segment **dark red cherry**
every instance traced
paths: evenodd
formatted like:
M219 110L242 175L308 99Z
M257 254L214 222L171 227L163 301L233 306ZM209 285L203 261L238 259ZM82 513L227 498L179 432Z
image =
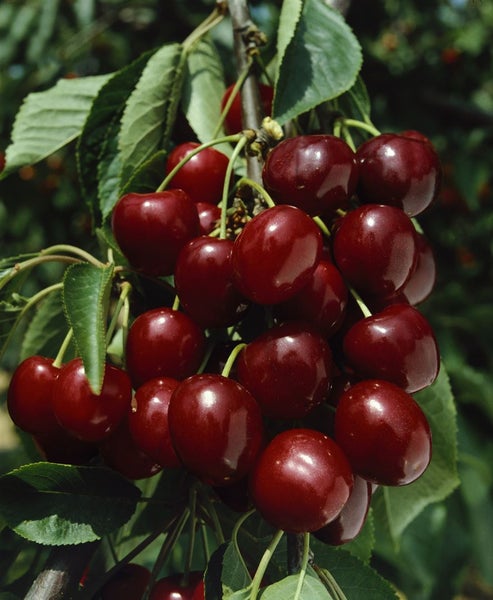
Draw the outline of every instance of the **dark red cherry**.
M47 433L33 435L33 442L44 461L75 465L85 465L98 454L98 447L96 443L86 442L75 437L65 430L57 422L57 428Z
M233 240L213 238L206 236L200 236L189 242L181 251L177 263L175 273L175 287L183 310L197 323L204 328L231 326L240 319L249 305L249 301L241 295L233 284L232 277L232 258Z
M409 303L415 306L419 304L428 298L434 288L436 277L436 263L433 248L423 234L417 233L417 239L418 257L416 266L413 272L401 291L403 295Z
M296 206L311 215L328 214L339 208L344 208L355 190L358 178L357 162L355 154L345 141L335 136L318 134L314 135L301 135L283 140L270 151L265 162L262 175L264 186L277 204L288 204Z
M172 445L168 423L168 411L170 399L174 390L179 384L178 380L170 378L156 378L146 382L137 389L134 396L134 406L128 417L129 430L136 445L147 455L162 466L171 468L180 466L181 464Z
M431 143L420 139L416 133L405 131L403 135L388 133L377 136L363 143L357 150L356 156L359 164L358 197L362 202L387 204L401 208L411 217L420 214L434 201L438 194L441 180L441 170L439 158Z
M187 578L180 574L169 575L158 580L154 585L149 596L149 600L192 600L195 589L204 575L198 572L190 572Z
M320 231L312 219L305 213L296 207L283 205L266 209L251 219L234 242L232 257L234 282L242 294L254 302L261 304L274 304L287 300L303 288L308 282L320 259L322 248L322 240Z
M347 213L340 221L334 235L333 248L335 263L347 281L358 291L364 295L386 297L398 291L406 284L416 265L418 254L415 229L411 220L402 210L392 206L369 204L357 208Z
M189 470L207 483L214 486L226 485L242 478L249 472L259 452L263 439L263 426L260 408L251 394L237 382L220 375L208 374L190 376L176 388L172 395L168 413L170 433L175 450L183 463Z
M327 337L333 334L339 327L345 315L348 298L348 289L339 271L334 264L325 260L321 260L305 286L296 294L286 301L277 305L274 311L277 317L283 320L304 320L313 324Z
M346 334L343 343L344 356L359 378L385 379L399 386L409 393L414 393L432 384L438 375L440 360L437 342L431 326L425 317L415 308L407 304L396 304L387 307L380 312L359 321L352 326Z
M115 575L108 581L103 586L100 593L101 600L141 600L151 577L150 571L145 567L136 563L127 563L121 567Z
M100 454L107 466L118 472L125 477L129 479L135 480L147 478L153 476L161 470L162 466L142 451L140 447L136 444L129 430L128 415L111 434L100 443Z
M313 326L300 322L287 322L270 329L247 345L240 354L237 361L237 375L239 382L251 392L266 416L283 419L302 418L323 401L328 392L332 370L332 356L328 344L322 335Z
M421 476L430 462L432 449L430 428L425 415L412 396L394 384L384 380L365 380L354 385L341 397L337 407L335 421L335 439L348 458L355 473L376 484L398 486L409 484Z
M134 268L152 276L168 275L173 272L178 254L185 243L199 234L199 218L196 207L188 195L181 189L173 189L160 192L143 194L129 193L120 198L113 210L111 223L114 236L123 254Z
M115 366L106 363L101 393L97 395L92 392L81 359L76 358L62 366L53 387L52 402L54 414L61 426L74 436L84 441L91 442L99 442L111 434L118 426L129 410L132 396L132 388L130 380L126 372Z
M12 421L23 431L33 434L49 434L58 428L58 424L53 413L51 398L54 383L59 373L59 369L53 365L53 359L36 355L25 359L16 367L9 385L7 397L7 407Z
M225 176L229 160L226 155L212 147L207 147L188 160L172 179L170 185L174 188L180 188L186 192L194 203L203 202L216 204L221 200ZM170 173L175 166L199 146L197 142L185 142L175 147L168 156L165 169L166 174Z
M157 377L169 377L180 380L196 372L202 360L205 347L205 337L203 331L188 315L170 308L164 307L149 310L139 315L134 321L129 329L126 346L126 367L135 389L147 381Z
M315 537L325 543L335 546L341 545L350 542L358 536L367 518L372 492L372 484L359 476L355 476L352 490L348 500L337 517L322 528L314 532Z
M197 202L196 207L199 218L199 233L203 235L208 235L216 228L221 216L221 210L219 206L214 204L203 202Z
M241 92L238 92L233 100L229 110L225 116L224 125L225 132L229 134L238 133L244 129L242 115ZM274 91L272 86L263 83L259 83L259 92L262 108L263 116L270 116L272 112L272 106ZM225 108L226 104L230 97L234 87L234 83L225 90L221 103L221 111Z
M286 430L274 437L261 454L250 476L250 490L254 504L265 520L277 528L296 533L316 531L338 516L348 499L353 485L353 477L350 466L343 452L333 440L318 431L303 428Z
M205 583L203 579L197 584L197 585L195 589L194 590L191 600L205 600Z

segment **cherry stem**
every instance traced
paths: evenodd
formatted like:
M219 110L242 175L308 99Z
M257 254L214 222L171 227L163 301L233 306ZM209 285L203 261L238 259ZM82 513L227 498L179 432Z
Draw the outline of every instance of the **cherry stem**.
M294 600L299 600L301 595L302 588L304 581L307 569L310 552L310 535L307 531L303 534L303 550L302 561L301 563L299 577L296 590L294 597Z
M349 290L351 294L357 303L365 318L368 317L372 316L372 313L364 301L359 294L354 288L350 287Z
M271 208L275 206L275 202L269 194L261 184L254 180L247 177L242 177L238 182L236 187L239 188L243 186L248 186L254 189L260 195L267 205Z
M201 144L183 157L177 164L166 176L156 190L156 192L160 192L166 189L166 188L178 171L190 160L201 151L209 147L223 143L236 143L244 136L240 133L234 135L226 136L207 142Z
M326 569L322 569L316 565L313 565L313 568L324 585L328 590L335 598L335 600L348 600L348 598L340 587L335 579L330 572Z
M215 138L218 136L221 131L225 118L229 111L233 103L250 71L251 66L252 62L250 60L242 71L234 85L234 86L220 115L220 119L212 137Z
M322 232L327 238L331 238L331 233L327 226L322 220L320 217L316 216L312 218L314 219L313 220L317 225Z
M227 227L227 215L228 195L235 161L237 159L247 142L246 136L242 136L237 143L229 160L225 176L222 194L221 207L221 217L219 239L226 239Z
M183 46L186 51L189 51L205 34L222 21L226 13L226 7L225 3L217 3L217 5L209 16L199 24L195 30L191 32L183 42Z
M73 330L74 329L70 328L67 333L60 347L56 357L52 365L58 368L62 365L65 354L72 340L73 334Z
M197 521L196 510L197 512L197 490L195 486L193 486L190 491L189 506L190 513L189 530L189 540L182 581L184 586L188 585L192 564L193 556L195 545Z
M381 133L373 124L355 119L345 118L339 119L345 127L351 127L358 128L367 132L374 136L380 135Z
M202 519L200 521L200 528L202 544L204 554L206 561L207 565L209 563L210 557L211 556L208 539L207 534L207 529L206 525Z
M121 314L123 322L123 317L126 317L126 322L123 323L124 331L128 326L128 317L123 311L124 307L128 304L128 297L131 291L132 287L130 283L126 281L124 281L121 286L120 294L110 323L107 330L107 340L110 341L114 333L116 326Z
M248 572L248 568L240 550L238 540L238 536L240 528L249 517L256 512L256 509L252 509L240 517L235 524L232 531L231 538L235 549L239 559L243 566L246 572Z
M268 547L265 551L259 563L251 585L252 586L249 600L256 600L258 595L261 583L268 565L279 543L283 536L284 532L283 530L278 530L273 537Z
M205 511L209 517L212 522L214 532L216 536L217 541L219 545L225 543L225 539L222 527L216 510L208 494L203 492L201 495L202 507Z
M21 262L14 265L10 270L0 281L0 290L19 274L20 272L38 265L49 262L65 262L71 264L81 262L78 259L62 255L51 255L45 256L39 255L35 257Z
M240 353L247 345L246 343L238 343L235 347L231 352L223 368L221 375L224 377L228 377L236 359Z
M91 254L81 248L72 245L66 244L59 244L51 246L40 251L41 256L53 254L63 252L73 254L81 259L98 267L104 266L104 263L103 263Z

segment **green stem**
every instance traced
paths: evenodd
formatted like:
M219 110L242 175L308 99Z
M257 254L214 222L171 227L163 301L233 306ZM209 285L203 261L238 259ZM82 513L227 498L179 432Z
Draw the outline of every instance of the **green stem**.
M65 337L60 347L56 357L52 365L59 368L63 363L64 356L71 341L73 337L73 330L74 329L70 328Z
M374 136L378 136L381 132L373 125L370 123L357 120L358 119L343 118L341 120L344 126L358 128L367 132Z
M10 270L0 281L0 290L19 274L22 271L39 265L44 263L53 262L63 262L73 264L81 261L77 259L63 255L39 255L35 257L18 263L13 267Z
M186 558L183 579L184 585L187 585L192 565L193 556L195 545L197 521L196 513L197 505L197 491L195 487L192 487L190 493L189 508L190 512L189 529L189 541Z
M166 189L166 188L178 171L194 156L206 148L226 142L236 143L243 137L242 134L236 134L234 135L226 136L201 144L195 148L182 159L166 176L156 190L156 192L160 192Z
M238 343L235 347L231 352L223 368L221 375L225 377L229 377L230 372L233 366L235 361L239 354L247 345L246 343Z
M351 294L357 303L365 318L371 316L372 316L372 314L370 310L366 304L358 293L354 288L350 287L349 290Z
M308 564L309 557L310 543L310 533L303 533L303 553L300 571L298 582L296 590L294 597L294 600L300 600L302 588L304 581Z
M211 556L208 539L207 534L207 529L206 525L203 520L200 520L200 528L202 544L203 550L207 565L208 564Z
M188 53L193 47L205 34L222 21L225 15L226 11L219 6L216 6L210 15L198 25L196 29L190 33L184 41L183 46Z
M229 161L225 176L222 194L221 207L221 212L220 233L219 235L220 239L226 239L227 211L227 206L229 189L235 162L247 142L246 136L241 136L236 145Z
M237 554L246 572L248 572L248 568L246 563L242 555L238 542L238 534L240 529L243 524L250 516L256 512L256 509L251 509L251 510L242 515L236 522L232 531L231 538L232 541Z
M329 571L325 569L322 569L316 565L313 565L313 568L317 574L319 578L327 589L335 598L335 600L348 600L348 598L340 587L335 579Z
M246 66L243 70L235 83L230 95L220 115L220 119L212 137L213 139L217 137L221 131L225 118L229 111L244 82L248 76L251 68L252 61L250 60Z
M272 539L268 547L265 551L259 563L251 585L252 586L250 594L249 600L257 600L258 595L261 583L268 565L279 543L283 536L284 532L283 530L278 530Z
M81 248L72 245L66 244L59 244L51 246L40 251L41 256L54 254L62 252L73 254L81 259L98 267L101 267L105 264L103 263L92 255Z
M327 238L331 238L331 233L327 226L322 220L320 217L316 216L312 218L322 232Z
M124 307L132 288L130 283L126 281L122 283L119 297L110 323L108 327L107 334L107 341L111 340L112 337L116 328L117 323L123 308Z
M261 184L247 177L242 177L238 182L236 187L239 188L244 185L246 185L254 189L263 199L267 205L271 208L275 206L275 202L269 194L263 187Z

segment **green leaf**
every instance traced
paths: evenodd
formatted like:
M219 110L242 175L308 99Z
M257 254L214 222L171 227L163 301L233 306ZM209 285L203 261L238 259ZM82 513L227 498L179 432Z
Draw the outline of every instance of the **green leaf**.
M111 213L114 206L120 197L119 186L119 182L121 167L121 156L119 152L118 145L119 124L117 120L114 120L108 130L107 135L102 148L97 167L98 185L99 209L101 217L101 222L104 222Z
M396 600L397 596L391 585L373 569L349 553L339 548L335 548L324 544L312 536L310 544L314 555L313 561L315 570L322 579L326 578L328 572L338 585L343 591L347 600L361 600L363 596L365 600Z
M298 23L300 19L303 8L303 0L285 0L282 5L282 9L279 18L279 23L277 37L278 70L277 75L277 79L279 76L279 68L282 63L287 47L295 35Z
M140 165L136 170L123 189L121 193L124 194L128 192L145 193L151 192L156 190L164 179L164 171L167 153L163 150L159 150L149 159Z
M338 108L348 117L363 120L370 118L371 106L369 95L361 76L358 76L353 86L346 92L337 99Z
M398 487L384 487L379 489L374 498L373 506L376 519L376 530L389 532L395 544L398 544L399 537L412 520L429 504L443 500L459 485L457 470L457 436L456 411L448 377L443 363L439 376L432 386L416 394L415 398L427 416L432 431L433 453L431 462L424 474L416 481L406 486Z
M302 583L301 591L298 596L295 596L299 581L299 575L291 575L265 588L261 596L262 600L284 600L288 598L296 598L299 600L333 600L332 597L320 580L310 575L306 574Z
M0 515L12 530L24 538L44 545L59 545L78 544L97 540L120 527L127 522L135 510L140 496L138 488L114 471L105 468L74 466L41 462L24 466L0 477Z
M115 73L101 88L94 100L78 141L77 154L79 176L84 197L93 215L99 216L98 185L98 165L104 143L108 136L108 131L112 128L114 121L120 119L129 96L137 83L146 64L153 52L147 52L129 65Z
M75 79L61 79L54 87L42 92L35 92L28 95L17 114L12 132L12 141L6 151L6 166L0 177L2 178L23 166L33 164L47 157L79 136L91 107L93 101L103 84L108 80L108 75L95 76Z
M189 124L201 142L210 141L213 137L220 118L220 105L225 88L223 68L215 47L212 43L202 40L187 57L187 68L183 88L183 93L181 102L183 110ZM231 153L230 145L225 144L216 148Z
M47 356L55 357L61 344L67 333L67 323L64 315L62 298L59 290L48 295L44 300L39 303L27 328L22 341L20 356L20 360L36 354Z
M73 331L78 353L82 359L87 377L92 390L96 394L100 393L103 381L106 349L106 318L114 268L112 264L106 266L98 267L88 263L78 263L69 266L66 270L63 282L63 297L65 312Z
M149 60L135 88L129 98L122 117L119 144L121 154L122 166L120 182L120 188L124 187L137 168L157 151L163 147L163 143L171 128L174 115L170 112L181 92L183 71L182 48L181 44L168 44L159 49Z
M350 552L351 554L365 563L369 563L372 556L374 545L375 547L375 536L373 515L371 506L364 525L364 526L356 538L350 542L344 544L341 548L346 551Z
M317 106L342 94L353 86L362 64L361 48L356 38L340 14L325 3L318 0L305 0L299 20L295 24L295 31L288 43L285 52L280 59L276 81L273 111L274 118L281 124ZM288 36L285 28L280 43L285 44ZM284 9L280 19L285 19L283 12L288 9Z

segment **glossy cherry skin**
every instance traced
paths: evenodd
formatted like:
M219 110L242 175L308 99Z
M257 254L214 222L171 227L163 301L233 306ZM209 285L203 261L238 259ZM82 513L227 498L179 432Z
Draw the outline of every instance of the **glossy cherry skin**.
M62 366L58 377L53 387L52 402L54 414L61 426L76 437L84 441L93 442L101 441L115 430L126 414L130 405L132 394L131 382L126 372L115 366L106 363L102 389L99 395L94 394L89 385L81 358L76 358Z
M276 316L284 320L304 320L313 324L326 336L330 337L339 327L345 315L348 298L348 289L338 269L331 263L325 260L321 260L305 286L296 294L286 301L277 305L274 310Z
M195 589L194 590L191 600L205 600L205 583L203 579L197 584L197 585Z
M335 420L335 439L348 458L355 473L369 481L380 485L399 486L411 483L423 474L431 459L432 450L431 433L427 418L413 397L394 384L387 381L374 379L360 382L351 387L339 400Z
M143 194L129 193L120 198L113 210L111 222L114 236L123 254L134 268L148 275L159 276L172 274L180 250L186 242L199 234L199 218L196 207L188 195L181 189L172 189L167 191Z
M408 280L402 289L402 293L408 302L415 306L427 299L430 295L435 285L436 277L436 265L435 256L431 245L422 233L418 233L417 237L418 257L416 267Z
M101 600L141 600L148 584L151 576L150 570L141 565L134 563L127 563L108 581L104 585L100 593Z
M242 351L237 360L237 375L239 382L249 390L259 404L265 416L281 419L302 418L325 399L330 385L332 369L332 355L328 344L322 335L312 326L305 323L288 321L272 328L248 344Z
M155 583L150 593L149 600L192 600L193 595L196 588L203 575L203 573L193 572L188 575L188 580L185 584L184 581L183 575L179 574L166 576Z
M229 161L226 155L211 147L202 150L184 164L170 182L171 187L184 189L194 203L203 202L216 204L221 200L225 176ZM165 169L166 174L170 173L177 164L200 145L195 142L185 142L175 147L168 156Z
M265 520L275 527L289 532L296 533L316 531L335 518L339 514L349 497L354 482L351 468L343 452L335 442L323 433L310 429L299 428L287 430L274 437L261 454L250 476L250 491L254 504Z
M53 365L53 359L36 355L25 359L16 367L9 385L7 397L7 408L13 422L23 431L33 434L49 434L59 427L53 412L51 398L54 383L59 373L59 369Z
M411 132L403 135L388 133L377 136L363 143L357 150L356 154L359 166L358 195L359 201L372 203L376 202L399 207L412 217L422 213L436 198L440 189L441 171L439 158L431 143L419 139L417 135Z
M320 231L312 219L300 209L292 206L283 205L266 209L249 221L234 242L232 257L234 283L241 293L254 302L267 305L282 302L300 291L309 280L320 259L322 248L322 240Z
M439 348L431 326L425 317L415 308L407 304L396 304L387 307L381 311L354 324L346 334L343 343L344 356L359 378L385 379L399 386L409 393L414 393L432 384L438 375L440 364Z
M175 379L163 377L149 380L140 386L136 391L134 397L134 405L128 417L129 430L136 445L146 454L163 467L173 468L181 465L172 444L168 424L168 411L171 395L180 382Z
M338 546L349 542L357 537L364 525L368 514L372 493L372 484L359 476L354 476L354 484L348 500L337 517L332 521L314 533L315 537L323 542L334 546Z
M376 204L369 204L357 208L349 212L341 219L334 234L333 249L335 263L347 281L363 295L378 296L388 296L398 291L406 284L416 265L418 254L415 229L411 220L403 211L395 207Z
M174 447L184 466L206 483L215 486L226 485L239 480L249 472L258 454L263 441L263 424L260 408L251 394L237 382L220 375L208 374L193 375L181 383L172 394L168 414L170 432Z
M136 444L129 430L128 419L128 414L115 430L106 438L100 444L100 454L107 466L129 479L134 480L144 479L152 476L161 471L162 466L142 451L140 447Z
M358 169L355 154L345 141L332 135L314 134L316 135L301 135L283 140L272 149L267 156L263 169L262 175L264 186L277 204L288 204L296 206L311 215L328 214L339 208L344 208L355 190L358 179Z
M227 134L233 134L244 130L242 114L241 92L238 92L233 100L224 120L224 129ZM263 83L259 83L259 92L263 116L270 116L272 112L272 106L274 91L272 86ZM234 83L225 89L221 103L221 111L223 111L230 97L234 87Z
M129 329L126 346L126 367L135 389L147 381L157 377L169 377L180 380L196 372L202 360L205 347L205 337L203 331L187 314L169 308L164 307L152 309L140 314L133 322Z
M221 210L219 206L214 204L203 202L196 203L196 208L199 218L199 233L202 235L208 235L216 228L221 216Z
M234 285L232 279L232 258L233 240L213 238L206 236L200 236L189 242L180 252L175 271L175 288L184 311L198 324L205 328L222 327L229 326L240 320L250 303L247 299L242 296Z

